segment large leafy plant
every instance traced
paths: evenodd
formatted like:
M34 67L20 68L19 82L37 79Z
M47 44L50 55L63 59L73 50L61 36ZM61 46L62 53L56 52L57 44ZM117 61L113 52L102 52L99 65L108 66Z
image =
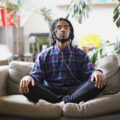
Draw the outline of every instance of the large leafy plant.
M71 0L71 2L69 6L68 5L68 10L67 19L69 17L73 17L74 18L80 23L82 23L84 20L85 19L89 17L90 6L92 5L92 0ZM113 23L114 21L116 25L119 29L120 25L120 0L118 0L119 4L118 5L114 10L113 15L114 13L113 18ZM116 0L112 0L114 1Z

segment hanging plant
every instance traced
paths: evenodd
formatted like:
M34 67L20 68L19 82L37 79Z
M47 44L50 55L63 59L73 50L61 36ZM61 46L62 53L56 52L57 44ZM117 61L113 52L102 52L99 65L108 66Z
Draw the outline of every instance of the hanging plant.
M89 13L91 4L92 3L91 0L72 0L69 6L68 5L68 10L67 19L69 17L73 17L80 23L82 23L84 20L85 19L89 17Z

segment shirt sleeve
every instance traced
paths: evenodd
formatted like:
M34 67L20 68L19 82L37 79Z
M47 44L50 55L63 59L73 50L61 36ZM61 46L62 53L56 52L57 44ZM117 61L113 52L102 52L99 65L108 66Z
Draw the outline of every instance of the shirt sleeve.
M35 81L35 82L39 84L43 84L45 79L45 73L44 68L43 61L41 57L42 56L38 56L35 62L33 69L31 70L30 75Z
M95 70L94 66L91 61L87 54L85 52L82 59L83 60L82 63L82 77L83 81L85 81L89 80L92 74Z

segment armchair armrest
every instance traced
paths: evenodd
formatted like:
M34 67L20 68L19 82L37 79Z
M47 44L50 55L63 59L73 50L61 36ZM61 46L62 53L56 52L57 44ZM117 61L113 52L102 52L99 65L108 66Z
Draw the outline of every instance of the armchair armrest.
M0 96L6 95L7 93L7 81L9 73L9 66L0 66Z

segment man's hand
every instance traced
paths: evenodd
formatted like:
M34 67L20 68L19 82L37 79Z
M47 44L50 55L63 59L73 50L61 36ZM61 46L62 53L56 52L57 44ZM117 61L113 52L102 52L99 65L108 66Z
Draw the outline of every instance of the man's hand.
M22 78L20 82L20 92L23 93L28 93L29 92L29 88L28 88L30 81L33 87L35 83L34 84L34 79L30 76L26 76Z
M91 77L91 81L92 83L95 79L95 82L96 80L95 87L100 88L102 88L106 83L106 78L102 72L98 71L94 71Z

